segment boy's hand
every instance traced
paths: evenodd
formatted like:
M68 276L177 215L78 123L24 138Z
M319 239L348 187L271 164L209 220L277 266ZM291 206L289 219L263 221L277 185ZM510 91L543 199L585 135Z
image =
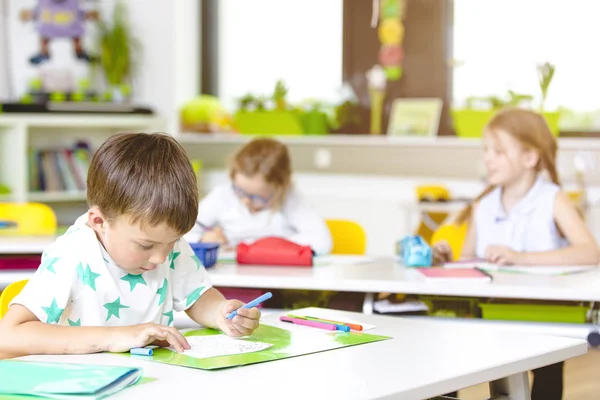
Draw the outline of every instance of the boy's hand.
M433 259L433 265L442 264L452 261L453 257L452 250L447 241L443 240L438 242L432 247Z
M216 227L212 229L205 232L202 236L200 240L201 242L212 243L218 243L222 245L227 243L228 241L221 227Z
M515 251L506 246L501 246L493 245L486 248L486 260L491 263L499 265L514 265L519 263L519 257L521 253Z
M108 349L109 352L124 352L128 351L132 348L141 347L152 344L164 347L172 346L178 353L191 348L184 336L175 328L153 323L147 323L137 325L114 328L116 333L112 339Z
M259 325L259 321L261 314L259 309L255 307L249 309L239 308L245 304L238 300L226 300L221 305L217 319L217 327L229 336L237 337L246 336L252 333ZM225 319L227 315L237 309L237 314L233 319L229 320Z

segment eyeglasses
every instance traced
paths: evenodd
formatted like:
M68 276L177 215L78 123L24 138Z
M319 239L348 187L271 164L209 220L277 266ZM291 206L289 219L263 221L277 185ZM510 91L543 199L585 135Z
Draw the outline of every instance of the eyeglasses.
M234 184L232 184L233 189L236 195L241 198L246 198L250 200L253 205L263 207L267 205L272 199L274 195L272 195L267 198L261 196L248 193L238 186Z

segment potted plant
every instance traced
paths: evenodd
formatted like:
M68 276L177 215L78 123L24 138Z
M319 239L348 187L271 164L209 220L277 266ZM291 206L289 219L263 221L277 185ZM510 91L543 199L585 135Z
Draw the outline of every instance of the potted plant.
M128 18L126 5L122 0L118 0L115 5L110 19L111 23L100 17L98 23L98 32L97 44L101 52L100 61L100 65L108 87L105 93L105 100L116 102L122 102L129 98L131 94L131 81L134 68L134 62L138 58L141 47L140 43L133 35L133 31Z
M472 97L468 98L464 108L456 109L451 110L455 129L457 136L470 138L481 137L485 126L495 113L501 109L507 107L519 107L532 108L533 96L528 94L522 94L509 90L504 96ZM554 72L554 67L551 63L546 63L538 67L539 81L542 97L540 107L540 111L545 118L553 134L558 137L559 132L559 128L558 124L560 115L558 111L553 112L545 111L544 107L548 91Z
M241 134L280 135L290 134L293 135L299 135L304 133L301 121L294 110L289 109L286 98L288 89L282 80L278 80L274 88L272 95L268 97L249 94L239 99L239 108L235 114L235 125Z

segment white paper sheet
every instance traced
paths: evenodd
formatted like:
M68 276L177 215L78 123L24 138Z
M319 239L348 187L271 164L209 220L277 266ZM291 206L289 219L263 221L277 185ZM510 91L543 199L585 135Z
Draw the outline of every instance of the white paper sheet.
M271 344L259 342L253 342L234 338L223 335L211 335L207 336L191 336L186 338L192 349L183 351L184 355L197 358L207 358L227 355L242 354L260 351L268 348L272 346ZM169 347L170 350L175 351L172 347Z

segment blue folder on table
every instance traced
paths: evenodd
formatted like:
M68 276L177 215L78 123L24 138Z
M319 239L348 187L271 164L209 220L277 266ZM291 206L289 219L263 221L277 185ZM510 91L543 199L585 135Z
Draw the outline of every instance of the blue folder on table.
M0 365L0 398L17 398L24 396L59 399L99 399L115 393L137 382L142 375L142 369L129 367L41 362L34 362L15 360L1 360Z

